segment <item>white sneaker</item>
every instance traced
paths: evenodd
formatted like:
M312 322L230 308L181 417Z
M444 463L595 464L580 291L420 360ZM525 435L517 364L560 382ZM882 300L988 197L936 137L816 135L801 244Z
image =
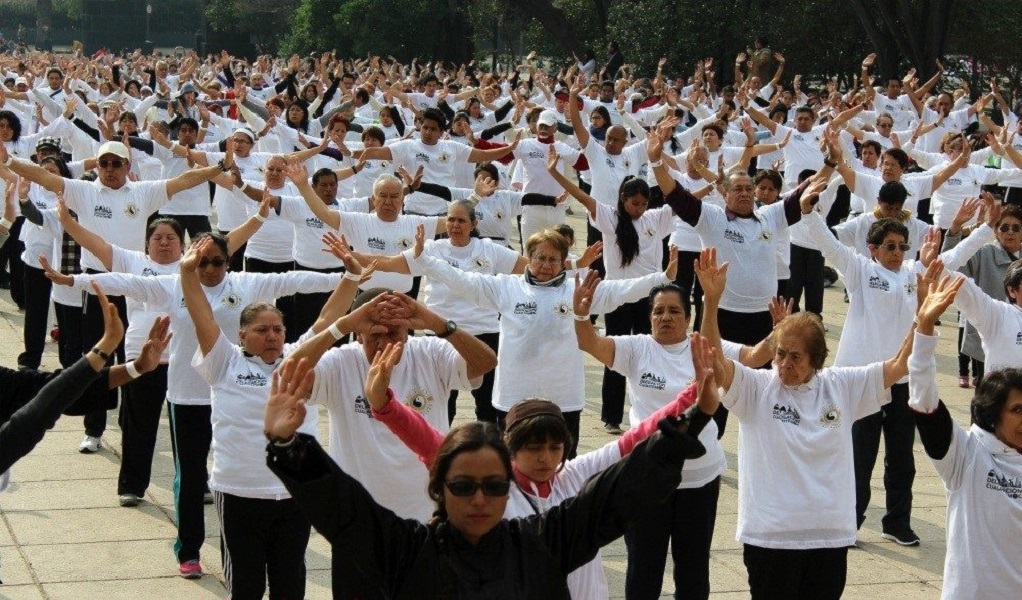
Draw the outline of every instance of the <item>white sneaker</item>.
M101 448L101 438L99 437L90 436L86 435L78 447L79 453L97 453Z

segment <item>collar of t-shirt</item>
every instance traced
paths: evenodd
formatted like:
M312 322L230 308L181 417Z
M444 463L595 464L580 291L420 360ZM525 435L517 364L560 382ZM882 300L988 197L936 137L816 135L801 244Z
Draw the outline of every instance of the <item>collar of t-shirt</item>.
M810 380L807 382L791 386L782 383L781 386L789 390L799 392L816 390L819 385L819 380L816 373L814 372Z
M751 219L757 222L761 221L754 211L747 215L740 215L728 208L725 208L725 211L728 221L733 221L737 219Z
M1022 454L999 439L994 434L983 429L974 423L971 427L971 433L984 447L988 451L993 455L999 455L1005 458L1013 457L1017 460L1022 460Z
M251 363L264 368L267 367L275 367L281 363L283 357L278 357L274 362L270 363L265 362L260 356L251 354L245 350L242 350L243 356Z
M537 496L541 498L545 498L549 497L552 491L552 484L553 478L549 481L540 483L534 481L523 473L515 465L513 468L515 480L521 490L528 494Z
M563 284L566 278L567 271L563 271L559 274L548 281L544 282L539 282L535 280L530 271L526 268L524 275L527 282L531 285L539 287L558 287Z

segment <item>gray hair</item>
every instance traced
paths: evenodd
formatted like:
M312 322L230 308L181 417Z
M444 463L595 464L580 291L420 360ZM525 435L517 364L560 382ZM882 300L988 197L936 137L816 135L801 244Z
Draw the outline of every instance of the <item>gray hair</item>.
M403 194L404 186L402 181L394 175L387 173L383 173L377 177L373 184L373 195L376 196L380 188L387 183L395 183L401 188Z

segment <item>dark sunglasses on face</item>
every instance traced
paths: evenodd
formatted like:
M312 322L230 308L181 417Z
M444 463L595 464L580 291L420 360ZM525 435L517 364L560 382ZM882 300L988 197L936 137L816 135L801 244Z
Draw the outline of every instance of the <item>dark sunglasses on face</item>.
M509 495L510 483L508 480L490 480L479 482L468 480L453 480L451 481L446 481L445 485L450 493L457 497L470 497L475 495L477 491L481 489L484 495L490 497L500 497Z
M226 263L226 259L219 257L211 259L201 259L198 264L199 269L204 268L208 266L212 266L215 268L222 268Z
M891 242L891 243L882 244L877 248L881 248L890 252L897 250L904 252L908 252L912 247L907 243L899 244Z
M106 159L99 159L98 162L99 167L104 169L109 168L117 169L121 168L124 164L123 160L117 159L110 160Z
M1014 233L1022 232L1022 224L1009 224L1005 223L998 226L998 231L1002 233L1006 233L1010 231Z

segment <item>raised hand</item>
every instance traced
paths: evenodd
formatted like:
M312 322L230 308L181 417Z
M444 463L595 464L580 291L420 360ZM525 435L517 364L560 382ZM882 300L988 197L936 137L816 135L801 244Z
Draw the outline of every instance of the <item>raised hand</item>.
M715 362L714 353L720 353L718 349L712 347L709 340L697 332L690 335L690 350L694 371L698 397L697 403L701 412L710 415L715 414L720 402L717 382L715 378Z
M39 260L45 276L51 281L57 285L70 286L74 284L74 276L63 274L52 268L47 257L44 255L39 255Z
M927 293L917 312L917 320L919 328L925 333L932 330L937 320L953 302L958 291L964 283L964 277L947 274L940 277L939 281L927 281Z
M580 279L578 272L575 275L575 288L573 294L573 309L575 314L579 316L589 316L594 294L601 280L598 272L594 270L590 270L586 275L584 279Z
M598 241L587 247L583 252L580 258L578 259L577 264L580 268L588 267L602 255L603 241Z
M400 361L403 350L403 343L397 343L388 343L383 350L377 351L368 370L364 384L364 390L367 398L375 410L382 410L388 402L388 390L393 369Z
M191 244L179 264L180 269L182 273L196 271L199 267L202 257L203 252L208 248L213 246L213 240L209 237L204 237Z
M677 275L679 258L679 248L674 245L670 245L668 250L669 252L669 258L668 263L664 270L664 273L668 280L672 282L676 279Z
M771 297L768 305L768 309L772 319L772 324L775 327L788 316L792 314L794 303L794 299L788 299L786 302L784 297L780 296Z
M974 197L970 197L965 199L959 208L953 220L950 230L959 232L964 225L971 221L976 214L979 208L981 203L979 199Z
M715 247L711 246L701 250L698 258L694 262L694 270L700 284L706 296L719 299L725 290L727 279L728 261L717 266L717 251Z
M144 344L140 353L133 363L139 372L143 373L152 371L159 365L161 358L173 335L170 331L170 320L167 315L156 319L151 328L147 340Z
M474 185L474 192L481 199L489 196L496 190L498 186L497 182L484 172L481 172L476 178Z
M305 398L311 393L314 380L314 372L305 357L299 361L289 358L273 373L270 393L264 415L264 430L268 436L276 440L290 440L304 421L306 414Z

